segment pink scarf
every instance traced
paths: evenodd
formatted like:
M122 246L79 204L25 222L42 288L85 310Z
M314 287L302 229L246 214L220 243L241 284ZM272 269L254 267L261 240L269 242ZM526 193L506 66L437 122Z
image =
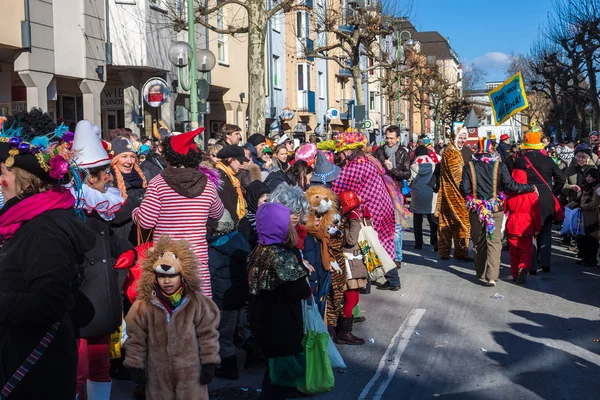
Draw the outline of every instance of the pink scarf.
M68 209L74 207L75 199L69 190L60 187L45 192L33 195L22 200L8 210L0 216L0 239L3 241L9 239L16 233L23 223L30 220L46 211L58 209Z

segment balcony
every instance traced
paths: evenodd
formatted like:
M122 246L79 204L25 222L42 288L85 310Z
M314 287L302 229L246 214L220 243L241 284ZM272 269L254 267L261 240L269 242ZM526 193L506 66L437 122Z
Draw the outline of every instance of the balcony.
M339 31L347 34L352 34L354 31L354 25L342 25L338 26L338 28Z
M315 113L316 109L315 92L313 91L298 91L298 104L297 111L302 112Z
M340 68L338 74L338 76L346 78L350 78L352 77L352 73L350 69L344 68Z
M309 61L314 61L314 56L306 56L314 51L314 41L308 38L304 37L305 38L296 38L297 48L297 55L298 59L305 59Z
M306 7L310 9L313 9L313 0L297 0L297 4L298 6L302 6Z

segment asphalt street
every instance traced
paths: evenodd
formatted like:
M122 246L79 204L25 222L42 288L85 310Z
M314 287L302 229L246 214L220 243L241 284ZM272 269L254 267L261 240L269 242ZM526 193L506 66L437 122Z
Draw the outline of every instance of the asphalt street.
M335 371L336 386L331 392L305 399L426 399L431 398L460 399L600 399L600 342L595 342L600 336L600 267L584 268L575 264L574 254L554 241L551 273L541 273L528 277L526 286L518 286L511 281L508 251L503 251L501 280L495 288L485 286L475 278L474 264L440 260L429 245L414 252L412 233L404 232L404 262L401 272L402 290L398 292L381 291L374 288L370 295L361 296L361 310L367 321L355 327L355 334L368 340L364 346L338 346L348 367L346 371ZM209 387L212 399L253 399L257 397L264 371L260 368L241 371L242 377L237 381L215 380ZM121 380L113 385L113 399L131 399L134 384Z

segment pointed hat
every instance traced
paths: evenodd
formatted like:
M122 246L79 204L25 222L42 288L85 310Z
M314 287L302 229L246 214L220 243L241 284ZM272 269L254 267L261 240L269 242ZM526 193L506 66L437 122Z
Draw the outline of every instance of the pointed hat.
M110 164L111 160L105 149L99 136L98 137L94 130L94 126L90 121L82 120L76 126L73 143L73 149L76 153L75 157L75 161L80 167L87 168L92 168Z
M189 150L193 150L198 152L198 148L194 140L196 136L197 136L203 132L205 128L204 127L200 127L191 131L180 134L181 135L172 136L170 140L170 144L174 151L184 156L188 154Z
M323 153L322 151L318 151L314 168L313 177L311 178L311 182L324 184L327 183L332 182L338 178L341 172L341 168L331 163Z

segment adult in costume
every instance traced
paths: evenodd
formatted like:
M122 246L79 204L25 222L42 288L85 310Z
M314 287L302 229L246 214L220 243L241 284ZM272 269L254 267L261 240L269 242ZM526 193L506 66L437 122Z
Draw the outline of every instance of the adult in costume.
M468 248L470 227L468 212L462 195L460 191L464 161L461 151L467 138L467 131L464 127L451 135L451 140L444 151L440 166L440 181L435 215L438 219L438 247L440 258L446 261L450 256L451 249L454 245L454 259L462 261L472 261L468 256Z
M368 208L371 215L374 228L378 234L379 240L392 259L395 259L394 233L395 223L395 214L393 201L378 167L362 150L367 143L366 137L359 133L341 133L336 136L334 140L319 143L321 149L336 151L340 156L342 164L342 170L338 179L332 183L332 190L337 194L347 190L353 190L363 201L360 207L361 212ZM397 269L393 269L386 274L387 283L379 287L383 289L400 290L400 281Z
M539 204L541 216L542 227L538 237L539 243L538 250L539 264L545 272L550 271L551 250L552 240L552 225L554 213L554 195L559 195L565 183L565 176L553 159L540 151L544 149L544 145L541 141L541 132L533 130L526 134L525 138L520 148L525 151L524 156L517 159L514 163L513 177L515 173L526 173L526 182L535 185L539 193ZM537 272L532 269L530 273L534 274Z
M504 190L519 194L535 191L535 186L528 184L519 184L513 180L505 163L495 157L492 142L485 138L480 138L478 148L473 160L464 166L460 189L466 200L471 226L471 235L474 242L475 262L477 277L486 280L489 286L494 286L499 278L502 244L502 235L500 231L504 215Z
M90 322L92 311L84 306L84 302L73 296L78 293L76 282L77 269L84 261L84 254L95 246L95 235L75 213L76 199L70 191L60 185L78 174L72 149L73 134L62 124L57 128L50 115L36 108L29 112L18 113L5 121L0 132L1 189L5 204L0 213L0 350L1 358L0 381L8 384L0 397L15 400L48 399L74 399L76 390L77 348L74 330ZM77 180L76 194L81 191L81 181ZM12 385L12 393L5 392Z

